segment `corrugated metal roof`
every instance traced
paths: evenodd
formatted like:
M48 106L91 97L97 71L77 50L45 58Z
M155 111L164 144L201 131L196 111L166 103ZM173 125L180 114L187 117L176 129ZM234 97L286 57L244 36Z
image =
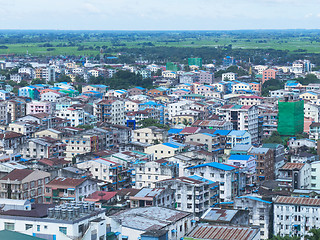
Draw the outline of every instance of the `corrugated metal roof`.
M226 226L212 225L201 225L197 227L187 236L193 238L200 239L204 239L225 240L249 240L254 239L257 234L259 233L259 229L255 229L247 227Z
M279 204L299 205L301 205L318 206L320 206L320 199L311 198L295 197L282 196L278 196L274 202L274 203Z

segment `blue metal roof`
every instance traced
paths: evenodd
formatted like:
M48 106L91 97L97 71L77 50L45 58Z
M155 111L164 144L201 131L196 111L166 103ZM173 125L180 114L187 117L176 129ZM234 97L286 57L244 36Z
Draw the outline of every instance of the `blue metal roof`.
M214 135L218 135L217 134L224 136L227 136L231 131L232 130L216 130L214 133Z
M206 166L210 167L226 171L230 171L236 169L235 167L228 165L216 162L213 162L209 163L201 164L199 165L186 168L189 169L193 169L195 168L208 167Z
M172 143L163 143L163 145L174 148L179 148L179 146Z
M246 198L257 201L263 202L268 204L272 204L272 202L266 201L261 199L261 198L250 196L241 196L236 198Z
M229 160L238 160L247 161L251 158L249 157L253 157L250 155L231 155L229 158Z
M171 128L172 129L168 130L168 134L176 134L180 133L183 129L179 129Z
M208 184L214 184L215 182L201 177L196 175L192 175L192 176L187 177L190 178L200 181L201 181Z
M227 135L231 135L242 136L248 131L242 130L233 130Z
M213 137L216 136L216 135L208 133L201 133L201 134Z

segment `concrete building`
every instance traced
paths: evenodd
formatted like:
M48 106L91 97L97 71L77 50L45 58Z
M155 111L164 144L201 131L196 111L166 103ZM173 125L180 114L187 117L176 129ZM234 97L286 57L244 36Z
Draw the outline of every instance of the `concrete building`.
M178 240L182 238L194 228L195 224L192 214L176 210L159 207L147 207L145 208L135 208L122 211L112 215L109 217L113 220L121 223L120 227L116 228L121 231L121 236L126 238L129 240L136 240L143 234L147 231L166 230L168 233L168 239L174 240Z
M27 236L34 236L36 240L39 239L56 239L67 240L80 239L84 240L99 239L104 239L107 234L107 226L106 224L105 209L97 208L92 204L84 202L76 206L68 205L60 205L55 207L52 205L37 204L27 205L27 208L22 210L16 210L17 206L12 204L11 208L0 213L0 230L4 229L21 233L27 234ZM26 237L19 236L19 239L30 239Z
M154 144L167 142L167 130L158 128L159 127L152 126L150 127L137 129L133 131L133 136L132 141L137 142Z
M320 208L320 199L300 197L279 196L274 200L273 223L274 235L286 236L287 235L305 237L308 233L308 231L314 228L320 228L320 222L318 221Z
M153 188L155 187L156 182L167 179L177 177L179 176L178 167L177 163L173 163L163 159L162 159L154 161L138 163L134 165L134 170L132 173L135 177L135 184L136 188L140 188L144 187Z
M70 122L70 126L75 127L81 125L86 125L91 123L89 122L93 119L91 118L90 117L88 113L87 113L82 109L75 109L71 107L70 108L59 110L61 111L56 111L55 114L58 117L69 120Z
M72 178L57 177L45 185L45 203L52 203L59 204L65 202L69 202L73 201L80 202L89 195L93 193L98 190L96 182L90 179L86 178L82 178L78 179Z
M193 213L198 220L206 210L211 206L218 203L219 186L218 183L194 175L190 177L181 177L170 179L163 180L156 183L156 187L160 188L171 189L174 191L175 209L183 211Z
M274 157L273 151L271 149L267 148L259 147L261 148L252 148L249 152L248 154L255 156L256 160L256 176L258 181L270 180L274 180L274 170L275 166Z
M232 72L227 72L229 73L223 73L222 76L222 81L228 80L231 81L235 81L237 78L237 74Z
M145 153L150 154L152 154L154 160L156 160L164 158L171 157L180 152L186 147L184 146L186 145L175 142L166 142L168 143L164 143L151 146L145 148Z
M249 212L249 223L254 226L259 226L260 230L260 235L261 239L269 239L273 233L272 230L272 213L273 215L272 208L272 202L264 200L261 197L252 195L248 195L244 196L241 196L234 199L234 209L248 210Z
M31 102L26 104L26 115L37 113L46 113L51 114L52 112L52 106L50 102L34 101Z
M223 119L227 121L231 121L233 124L233 130L245 130L249 132L251 136L252 142L255 143L258 141L258 110L257 106L252 106L232 105L225 105L217 109L218 111L218 115Z
M239 184L237 183L238 179L237 168L234 166L229 165L215 162L211 162L185 168L185 176L189 176L196 175L215 182L219 182L219 198L221 202L228 202L233 200L238 194L239 188Z
M279 174L277 180L277 181L281 183L281 188L290 191L296 189L309 189L311 186L311 167L310 163L295 163L287 162L286 164L282 166L279 170Z
M20 200L27 199L33 199L37 203L42 203L44 200L44 192L45 188L44 187L46 183L50 181L50 173L38 170L22 169L15 169L8 174L0 179L0 190L1 198L14 199Z
M125 106L123 101L117 100L102 100L95 103L94 104L94 115L97 119L98 122L105 122L109 123L114 124L124 125L125 117Z

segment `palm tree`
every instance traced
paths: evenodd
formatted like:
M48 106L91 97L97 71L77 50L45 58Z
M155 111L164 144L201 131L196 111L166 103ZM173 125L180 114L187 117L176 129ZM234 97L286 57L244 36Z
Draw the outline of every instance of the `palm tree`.
M304 239L309 240L319 240L320 238L320 229L316 229L315 228L311 229L308 233L311 235L306 236L306 238Z
M185 118L184 117L183 122L182 124L186 126L190 125L189 124L188 120Z

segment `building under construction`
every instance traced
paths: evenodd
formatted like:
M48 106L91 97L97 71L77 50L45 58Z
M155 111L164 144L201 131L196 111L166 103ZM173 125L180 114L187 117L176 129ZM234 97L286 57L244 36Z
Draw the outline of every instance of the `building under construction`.
M289 95L290 96L286 96L278 102L278 131L281 136L293 136L297 134L302 133L304 129L304 101L297 98L297 96Z

